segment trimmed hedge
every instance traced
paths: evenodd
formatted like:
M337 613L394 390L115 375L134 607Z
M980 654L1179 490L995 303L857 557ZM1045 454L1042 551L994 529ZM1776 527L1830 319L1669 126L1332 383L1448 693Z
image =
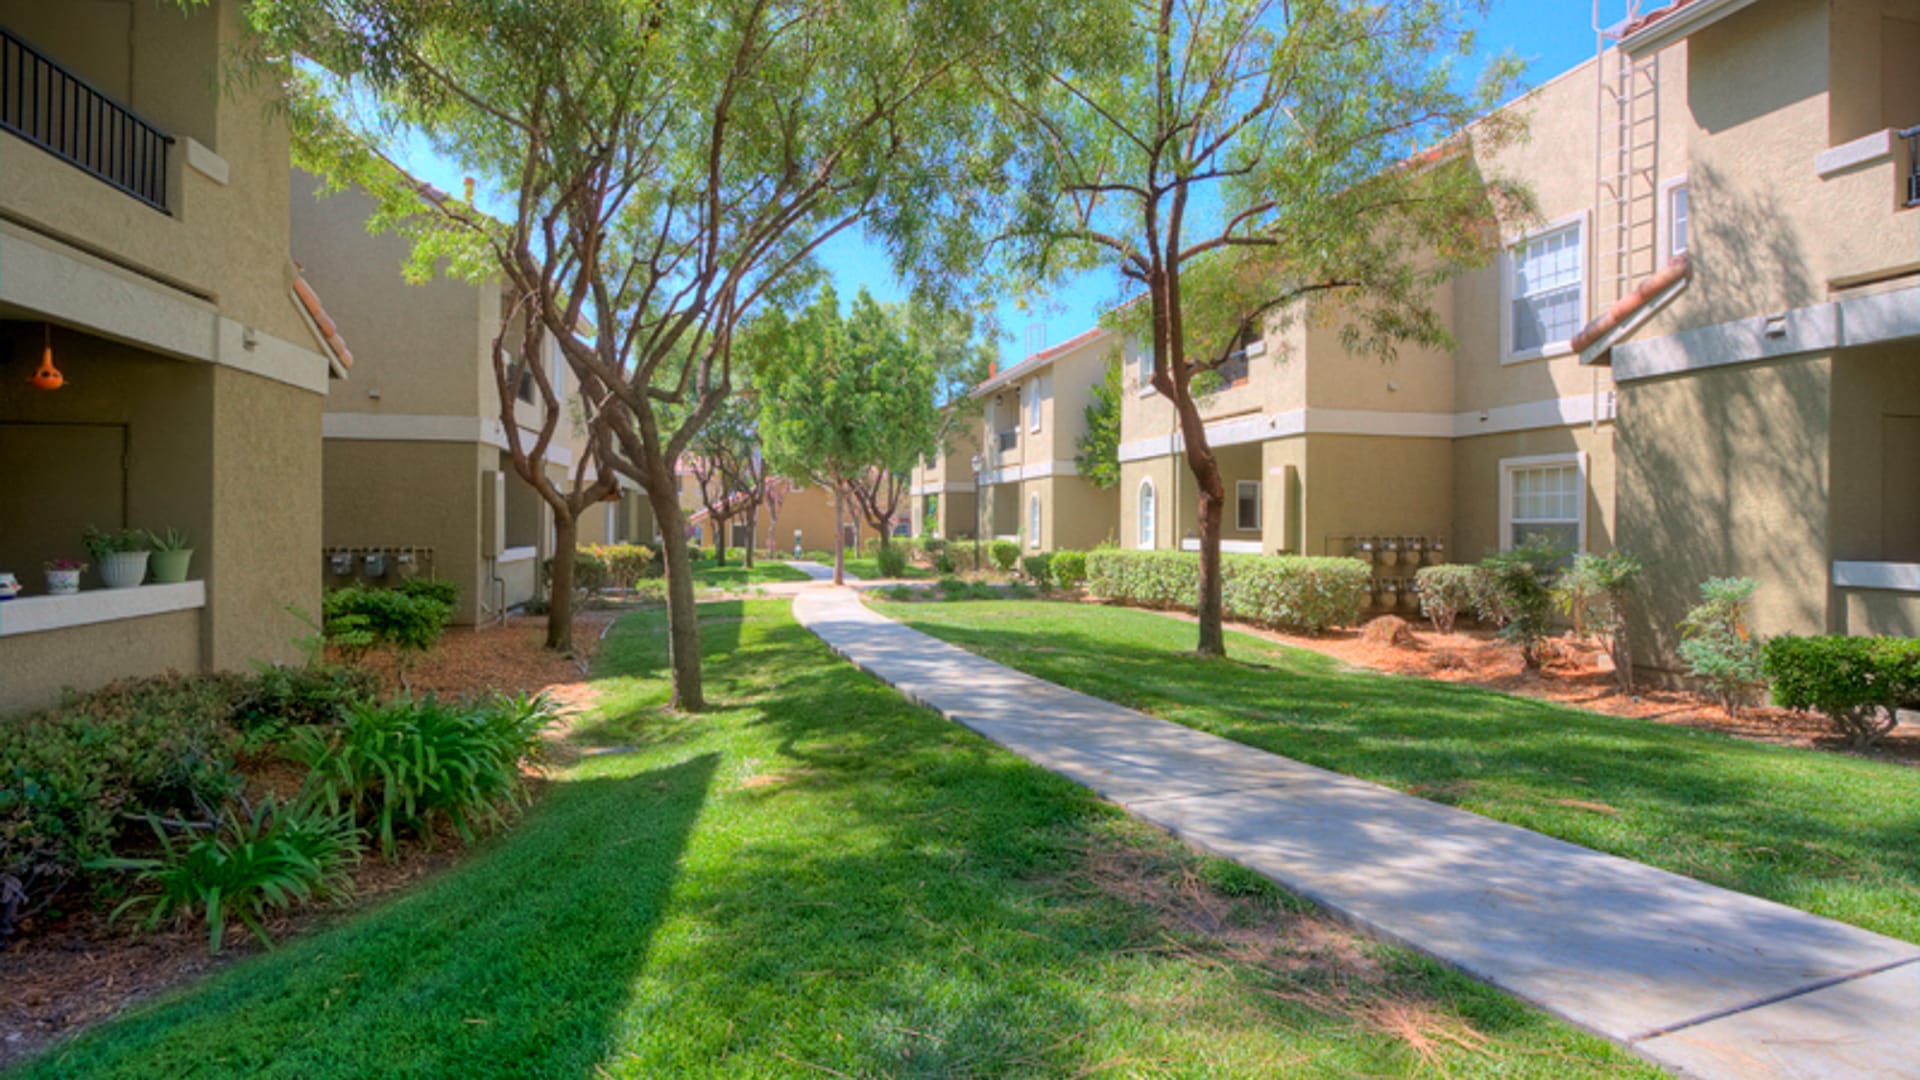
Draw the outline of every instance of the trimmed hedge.
M1053 553L1044 552L1024 557L1021 561L1022 569L1026 577L1036 586L1043 589L1051 589L1053 582L1051 567L1054 558Z
M989 554L994 564L1003 572L1012 572L1020 557L1020 547L1018 543L1008 540L995 540L990 545Z
M1084 584L1087 578L1087 553L1079 551L1061 551L1053 553L1050 569L1055 584L1062 588L1071 589Z
M1370 567L1353 558L1279 555L1224 555L1222 589L1226 617L1263 626L1313 632L1358 622L1369 593ZM1088 553L1086 560L1089 590L1096 596L1122 603L1160 609L1193 610L1198 590L1199 553L1105 549Z
M1855 746L1871 745L1893 729L1897 709L1920 707L1920 639L1831 635L1802 637L1785 635L1766 641L1763 654L1764 674L1771 684L1773 703L1786 708L1819 710Z
M1482 599L1486 593L1485 572L1481 567L1469 564L1442 564L1420 568L1415 574L1414 587L1418 596L1422 613L1440 633L1451 634L1459 613L1477 611L1483 607Z

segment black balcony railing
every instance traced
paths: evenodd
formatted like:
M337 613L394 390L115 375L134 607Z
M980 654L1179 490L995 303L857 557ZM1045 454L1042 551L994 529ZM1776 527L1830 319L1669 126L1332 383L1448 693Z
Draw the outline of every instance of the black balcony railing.
M1920 206L1920 124L1895 133L1907 142L1909 162L1909 169L1907 177L1905 207Z
M173 138L7 30L0 26L0 129L13 133L157 210L167 211L167 155Z

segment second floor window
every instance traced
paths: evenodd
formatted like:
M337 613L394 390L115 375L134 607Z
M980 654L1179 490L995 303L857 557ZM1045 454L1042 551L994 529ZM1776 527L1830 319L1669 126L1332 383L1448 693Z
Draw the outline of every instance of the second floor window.
M536 401L536 391L535 380L531 372L522 371L516 387L516 396L521 402L532 404Z
M1037 378L1030 386L1028 392L1028 413L1030 431L1039 432L1041 425L1041 381Z
M1513 246L1509 259L1510 336L1507 345L1511 358L1533 357L1569 341L1583 324L1584 274L1583 230L1578 222L1559 226Z
M1241 334L1228 358L1216 370L1218 384L1217 388L1222 390L1235 388L1246 384L1249 380L1249 351L1260 338L1258 330L1250 328Z
M1669 188L1667 210L1669 256L1676 256L1688 252L1689 196L1687 183L1681 182Z

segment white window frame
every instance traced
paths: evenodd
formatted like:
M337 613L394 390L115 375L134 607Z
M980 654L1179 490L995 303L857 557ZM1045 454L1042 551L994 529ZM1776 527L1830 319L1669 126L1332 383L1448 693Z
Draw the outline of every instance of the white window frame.
M1028 509L1029 547L1033 549L1039 549L1041 545L1042 518L1043 514L1041 501L1037 492L1029 494Z
M1590 497L1590 475L1588 455L1582 451L1504 458L1499 460L1499 508L1500 550L1505 552L1513 549L1513 473L1523 469L1551 466L1573 465L1577 468L1579 490L1577 504L1575 552L1587 551L1588 505Z
M1153 550L1157 545L1157 490L1151 478L1143 478L1138 486L1136 496L1136 549L1141 550Z
M1691 231L1690 189L1687 176L1684 174L1662 182L1659 189L1658 222L1660 241L1664 257L1670 259L1689 250L1690 244L1676 249L1673 242L1676 217L1674 213L1674 200L1677 193L1688 192L1688 210L1686 222L1689 235Z
M1236 529L1240 531L1260 531L1262 527L1263 512L1261 492L1261 484L1259 480L1240 480L1235 483ZM1240 516L1245 490L1249 487L1253 489L1254 521L1249 525Z
M1542 228L1507 241L1498 260L1500 279L1500 354L1503 365L1571 354L1571 338L1546 343L1535 349L1513 351L1513 302L1514 252L1516 248L1571 227L1576 228L1579 241L1581 270L1579 293L1580 325L1584 325L1589 319L1593 262L1590 241L1589 216L1584 211L1548 223Z
M1043 377L1037 375L1030 385L1027 407L1029 431L1033 433L1040 432L1042 424L1042 389Z
M1151 382L1153 370L1153 356L1151 348L1136 342L1135 353L1129 363L1136 371L1138 383L1138 393L1141 398L1159 393Z

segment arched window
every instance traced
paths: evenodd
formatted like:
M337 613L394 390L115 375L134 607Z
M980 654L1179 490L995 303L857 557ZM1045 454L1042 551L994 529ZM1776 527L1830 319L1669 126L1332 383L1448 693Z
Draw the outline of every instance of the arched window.
M1142 550L1150 550L1155 547L1156 525L1156 495L1154 485L1150 479L1143 479L1139 487L1137 511L1137 547Z
M1029 519L1028 523L1029 547L1037 549L1041 547L1041 533L1042 515L1041 502L1037 493L1030 494L1029 505Z

